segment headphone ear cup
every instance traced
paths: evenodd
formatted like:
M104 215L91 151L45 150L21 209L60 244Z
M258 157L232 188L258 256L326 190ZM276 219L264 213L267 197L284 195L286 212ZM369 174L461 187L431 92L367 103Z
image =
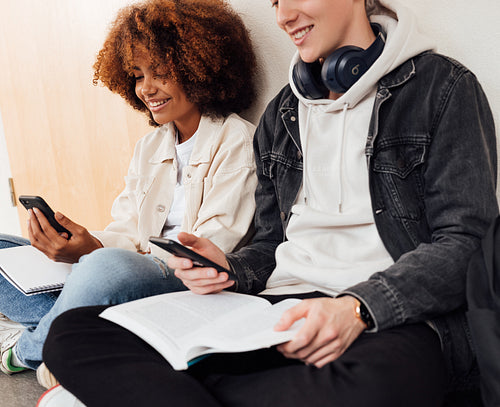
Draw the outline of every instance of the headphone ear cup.
M309 99L316 99L328 97L329 90L336 93L345 93L369 68L381 54L385 45L385 33L379 24L371 23L372 29L376 37L375 41L365 50L359 47L353 46L345 46L338 49L325 59L324 63L320 65L319 61L312 63L306 63L301 60L294 66L292 74L293 80L297 88L302 95Z
M337 50L333 53L324 61L321 72L322 83L331 91L337 93L345 93L366 71L368 67L362 55L364 49L354 46L345 46Z
M318 61L313 63L306 63L301 60L294 66L292 75L294 83L301 94L308 99L318 99L326 97L328 94L328 88L321 82L321 73L322 69L321 65Z

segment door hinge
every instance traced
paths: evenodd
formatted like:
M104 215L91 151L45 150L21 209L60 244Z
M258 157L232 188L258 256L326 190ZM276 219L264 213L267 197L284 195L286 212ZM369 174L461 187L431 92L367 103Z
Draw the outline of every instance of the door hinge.
M14 187L14 183L13 178L9 178L8 181L9 179L10 199L11 197L12 206L17 206L17 201Z

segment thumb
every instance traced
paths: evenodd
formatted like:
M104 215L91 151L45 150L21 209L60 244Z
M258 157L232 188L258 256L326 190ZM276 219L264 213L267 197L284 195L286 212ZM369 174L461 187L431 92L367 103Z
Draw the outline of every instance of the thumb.
M199 237L193 234L182 232L178 234L179 242L184 245L192 248L196 252L206 257L216 263L227 269L230 268L225 255L223 251L216 245L207 238Z
M180 232L178 235L178 239L181 244L194 248L195 248L200 245L200 238L193 234L188 233L184 232Z
M274 327L274 331L285 331L289 329L296 321L307 316L308 310L307 301L300 301L302 302L284 312L278 322Z
M67 229L71 231L75 229L75 227L77 227L79 226L61 213L60 212L56 212L55 214L55 218L59 224L60 224L66 228Z

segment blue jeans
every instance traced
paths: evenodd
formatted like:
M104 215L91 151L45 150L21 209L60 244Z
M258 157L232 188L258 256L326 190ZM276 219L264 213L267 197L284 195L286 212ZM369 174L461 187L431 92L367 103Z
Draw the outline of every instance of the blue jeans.
M21 323L27 327L17 342L15 350L18 358L29 368L36 369L42 361L42 349L52 321L60 314L70 309L90 305L112 305L163 293L186 290L185 286L161 260L150 255L143 255L119 248L102 248L81 257L78 263L73 264L72 271L67 279L63 290L59 292L25 296L0 275L0 312L14 321ZM0 249L30 243L27 239L12 236L0 235Z

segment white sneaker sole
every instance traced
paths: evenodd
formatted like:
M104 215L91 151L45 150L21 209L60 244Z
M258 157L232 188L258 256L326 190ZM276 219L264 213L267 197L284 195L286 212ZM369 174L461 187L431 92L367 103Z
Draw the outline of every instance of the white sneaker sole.
M36 407L84 407L86 406L82 403L74 396L60 385L58 385L44 392L37 403Z

